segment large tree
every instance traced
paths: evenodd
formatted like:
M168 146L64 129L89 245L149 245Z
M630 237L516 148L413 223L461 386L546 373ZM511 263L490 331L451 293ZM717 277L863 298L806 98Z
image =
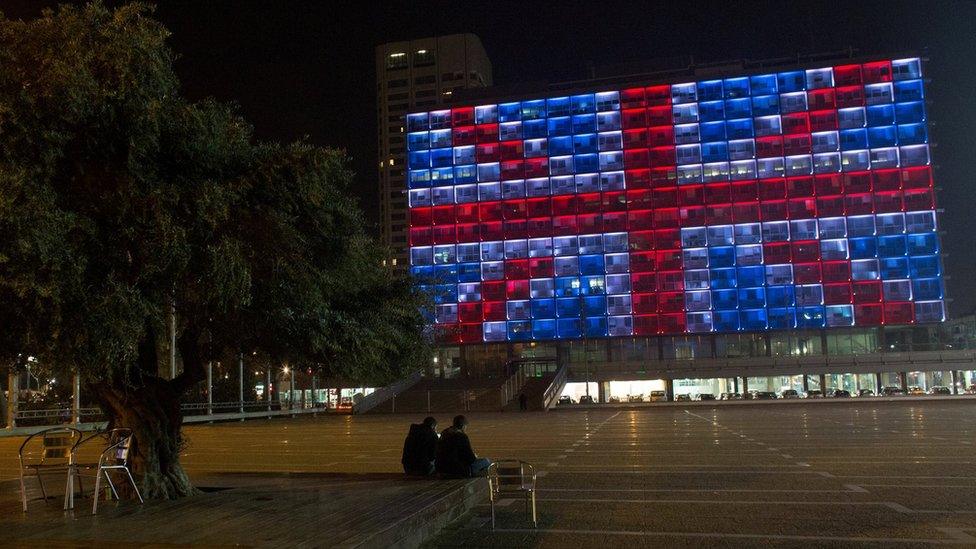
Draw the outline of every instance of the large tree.
M231 107L212 101L193 103L181 97L165 28L151 17L151 8L134 3L111 11L98 2L79 8L65 6L28 22L0 18L0 361L13 368L31 356L63 369L79 371L112 423L135 431L134 462L149 497L174 497L194 493L179 463L182 394L205 377L206 363L230 352L260 352L278 362L322 370L328 375L384 382L420 366L429 354L423 331L425 301L408 278L382 266L383 251L364 233L362 217L348 190L354 179L343 153L299 142L287 145L254 142L250 126ZM160 377L161 348L171 307L178 321L178 348L184 369L174 380Z

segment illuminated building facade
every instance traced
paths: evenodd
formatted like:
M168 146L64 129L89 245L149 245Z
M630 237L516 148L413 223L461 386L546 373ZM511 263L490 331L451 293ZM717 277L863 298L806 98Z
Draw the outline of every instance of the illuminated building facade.
M410 266L435 299L434 330L441 343L521 342L656 335L754 332L936 323L946 319L921 61L910 57L664 83L465 105L406 115Z

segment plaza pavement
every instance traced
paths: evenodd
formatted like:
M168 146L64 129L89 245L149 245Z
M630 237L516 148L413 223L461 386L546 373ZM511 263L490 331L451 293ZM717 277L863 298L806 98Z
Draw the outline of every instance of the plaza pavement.
M477 453L490 457L516 457L533 463L539 468L539 529L532 529L519 502L502 500L497 530L490 531L487 503L479 505L427 544L432 547L742 546L976 546L976 401L888 402L854 399L846 402L781 404L774 406L675 406L635 409L560 410L548 413L471 414L470 434ZM396 473L399 469L400 450L407 425L422 416L368 415L271 420L186 427L188 444L183 461L192 478L202 485L233 484L240 475L293 473L295 479L313 479L317 475ZM16 477L16 439L0 439L0 479ZM328 546L327 538L297 538L315 545ZM6 482L0 486L7 499L15 484ZM438 416L443 428L451 420L448 414ZM213 511L228 518L233 508ZM4 544L3 521L0 517L0 544ZM287 482L274 488L287 490Z

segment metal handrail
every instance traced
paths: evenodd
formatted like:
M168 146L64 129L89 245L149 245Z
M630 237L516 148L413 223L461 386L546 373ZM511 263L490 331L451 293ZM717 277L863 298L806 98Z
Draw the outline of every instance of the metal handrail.
M568 371L567 365L561 365L556 374L544 393L543 403L546 410L550 409L555 402L559 395L559 393L567 381Z
M525 383L525 374L523 365L520 364L513 374L505 380L500 389L500 398L502 407L506 406L521 390Z
M410 375L389 385L379 388L367 395L358 403L354 403L352 410L352 414L361 414L366 412L388 400L393 399L399 394L410 388L422 379L422 372L418 371Z
M47 417L60 417L66 415L71 415L74 410L70 407L62 407L64 408L27 410L20 409L16 411L15 419L33 419ZM101 409L97 407L79 408L79 415L98 415L102 413Z

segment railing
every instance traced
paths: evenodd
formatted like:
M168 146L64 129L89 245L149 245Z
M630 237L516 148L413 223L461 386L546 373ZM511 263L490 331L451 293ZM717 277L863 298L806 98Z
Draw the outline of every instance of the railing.
M543 400L544 409L548 410L555 404L567 381L568 375L568 367L564 365L557 370L556 374L544 393Z
M49 409L18 409L14 416L18 425L55 425L61 423L68 423L73 421L75 410L69 406ZM94 407L84 407L78 409L78 413L80 422L93 421L100 419L102 415L101 409Z
M382 403L391 400L392 407L392 411L395 412L396 400L396 396L414 386L422 377L422 372L416 372L405 378L384 387L378 389L370 394L365 396L360 402L353 405L353 414L361 414L367 412Z
M522 389L525 383L525 372L523 366L519 365L515 371L503 384L500 389L500 401L501 407L506 406Z

